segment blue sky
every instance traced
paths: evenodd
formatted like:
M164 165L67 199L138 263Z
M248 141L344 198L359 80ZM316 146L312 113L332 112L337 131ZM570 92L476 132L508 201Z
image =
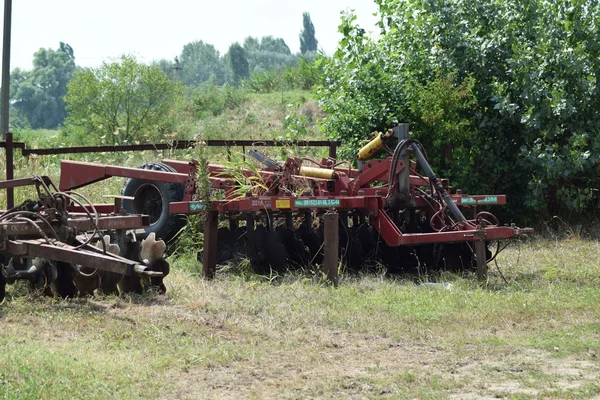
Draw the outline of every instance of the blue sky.
M242 40L248 35L260 37L267 35L282 37L294 53L299 51L299 33L302 28L302 14L305 10L311 14L320 48L329 54L335 50L339 35L337 31L341 10L354 9L360 25L368 31L375 31L376 18L372 15L378 9L372 0L189 0L106 0L102 1L80 0L12 0L12 28L11 69L18 68L30 69L33 53L42 47L57 49L61 40L73 46L77 65L94 67L118 57L122 54L133 54L145 62L161 59L172 59L181 52L184 45L195 40L201 40L214 45L223 54L231 43Z

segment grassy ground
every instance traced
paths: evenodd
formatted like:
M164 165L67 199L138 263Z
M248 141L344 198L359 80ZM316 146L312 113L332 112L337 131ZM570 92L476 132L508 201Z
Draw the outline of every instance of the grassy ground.
M345 278L337 290L306 276L293 275L271 281L249 274L241 276L221 272L214 282L200 280L193 259L179 258L168 281L169 295L60 301L25 294L21 287L12 287L7 300L0 308L0 397L12 399L33 398L69 399L74 398L223 398L286 399L309 398L389 399L594 398L600 396L600 362L596 354L600 349L600 243L585 240L539 241L508 248L500 257L500 266L509 283L503 282L494 266L488 287L479 287L472 277L441 276L439 280L450 283L450 287L421 285L412 281L374 275Z

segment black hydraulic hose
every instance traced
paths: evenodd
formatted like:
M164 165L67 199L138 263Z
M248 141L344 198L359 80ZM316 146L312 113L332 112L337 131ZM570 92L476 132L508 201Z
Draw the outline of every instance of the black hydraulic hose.
M419 145L412 146L413 152L415 153L418 162L425 172L430 181L434 186L436 190L442 197L444 201L456 219L460 222L467 222L465 217L456 205L441 183L437 178L424 156L420 149L420 142Z
M396 171L398 162L401 157L402 150L403 152L407 146L419 142L414 139L406 139L399 142L394 151L392 158L392 164L390 169L389 178L389 182L390 186L392 185ZM409 167L408 165L404 167Z

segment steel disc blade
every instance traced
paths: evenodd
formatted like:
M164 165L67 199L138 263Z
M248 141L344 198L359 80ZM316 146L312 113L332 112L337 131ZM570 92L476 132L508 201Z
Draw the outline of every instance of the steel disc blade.
M364 266L366 259L363 247L360 241L356 238L351 238L349 242L350 246L346 254L346 258L348 266L351 270L356 271L360 270Z
M265 249L264 241L266 230L263 225L257 225L254 230L251 236L252 243L249 243L250 250L249 250L248 254L250 257L250 261L252 265L255 272L262 275L268 274L270 269L267 255Z
M474 256L470 246L464 243L446 244L443 258L440 262L440 268L451 272L468 271L472 271L476 270L476 265ZM488 259L492 256L486 245L486 258Z
M374 230L372 227L366 224L360 224L356 229L356 236L361 244L366 258L373 258L375 254L377 246L377 242L375 239L373 234Z
M266 229L264 225L257 225L253 233L253 250L254 256L250 258L251 263L255 272L262 275L270 274L272 271L279 272L284 272L287 259L287 253L277 234L274 231Z
M233 246L234 256L236 255L240 255L245 254L246 250L246 229L244 228L238 228L231 232L232 233L235 241Z
M385 265L388 272L391 273L398 273L402 272L402 268L400 262L401 258L397 247L391 247L386 244L382 239L378 244L377 255L380 261Z
M303 242L305 246L309 249L310 255L310 263L313 265L322 265L324 258L324 238L322 229L317 229L309 228L305 226L301 226L302 231L299 236Z
M276 231L287 252L290 263L299 266L306 266L310 260L310 253L301 240L297 238L293 230L285 227L278 227Z
M216 263L219 265L225 264L228 261L233 257L235 253L234 249L235 245L235 235L227 228L219 228L217 232L217 250Z
M265 250L267 254L268 262L272 270L278 272L284 272L288 256L286 249L276 232L272 230L267 230L265 234L265 238L264 242L265 246Z

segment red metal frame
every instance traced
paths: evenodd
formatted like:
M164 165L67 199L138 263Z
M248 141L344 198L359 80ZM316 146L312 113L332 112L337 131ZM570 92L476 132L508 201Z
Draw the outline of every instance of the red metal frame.
M212 188L226 190L226 200L211 201L210 210L220 214L252 212L295 212L308 209L323 212L333 209L340 211L358 210L368 216L372 224L389 246L411 246L430 243L444 243L480 240L499 240L511 238L532 231L513 227L485 226L478 227L478 220L454 225L453 230L428 233L402 233L385 211L385 201L388 196L390 188L388 176L391 164L391 157L383 160L371 160L360 170L336 167L337 179L324 179L298 175L296 166L286 173L286 167L261 169L258 173L268 189L258 196L235 198L229 197L236 185L224 166L211 164L207 167ZM191 200L195 189L195 177L198 165L197 161L187 162L164 159L164 163L174 168L177 172L163 172L70 161L62 161L60 190L70 190L114 176L182 184L186 185L184 201L169 204L170 212L176 214L192 214L206 211L203 203ZM454 194L450 197L459 207L475 209L479 206L506 205L506 195L476 195ZM292 183L309 186L315 195L295 197L277 195L278 182L283 179ZM413 192L414 208L425 210L430 215L439 210L431 208L431 202L421 194ZM414 163L411 163L410 186L429 189L429 179L414 172ZM256 175L252 170L242 169L242 173L248 177ZM323 168L332 164L328 158L320 162ZM405 167L401 159L397 168L397 174ZM381 186L373 187L376 182Z

